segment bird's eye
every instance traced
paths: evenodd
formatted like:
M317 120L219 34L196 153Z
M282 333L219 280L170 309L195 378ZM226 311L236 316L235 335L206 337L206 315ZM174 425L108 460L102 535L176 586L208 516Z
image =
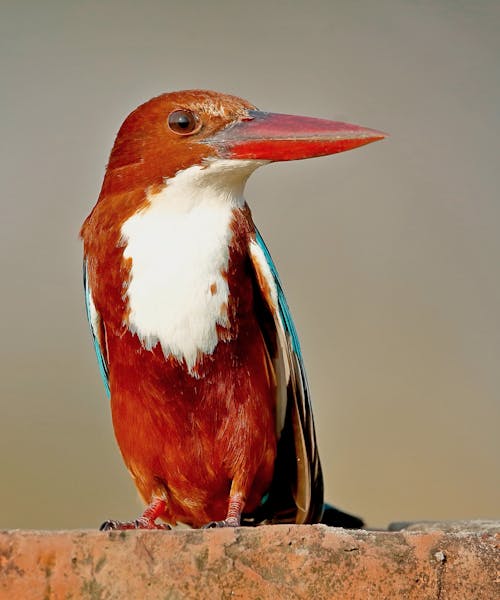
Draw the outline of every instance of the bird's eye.
M195 114L187 110L174 110L168 117L168 125L171 131L179 135L189 135L197 132L201 127L201 122Z

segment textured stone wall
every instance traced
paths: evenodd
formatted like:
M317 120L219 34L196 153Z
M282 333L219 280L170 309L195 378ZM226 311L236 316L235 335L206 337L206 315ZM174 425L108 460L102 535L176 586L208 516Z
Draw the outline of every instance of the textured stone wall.
M399 531L352 531L322 526L268 526L232 529L118 532L76 531L5 531L0 533L0 598L12 600L89 598L93 600L134 599L314 599L448 599L467 600L500 598L500 523L416 524Z

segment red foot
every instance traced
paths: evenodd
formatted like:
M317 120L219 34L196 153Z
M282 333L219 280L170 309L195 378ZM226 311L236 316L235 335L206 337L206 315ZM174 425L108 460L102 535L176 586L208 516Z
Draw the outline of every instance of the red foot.
M100 531L118 530L141 529L146 529L169 530L172 528L167 524L158 524L153 521L144 519L141 517L132 521L125 521L107 520L99 527Z
M212 521L202 527L204 528L236 527L240 527L242 509L244 505L244 499L242 493L235 493L230 496L227 515L225 520L219 521Z
M157 518L163 514L166 506L166 502L160 499L156 499L149 505L140 517L132 521L126 521L106 520L100 527L100 531L119 530L142 529L170 530L172 528L167 524L158 524L155 522Z

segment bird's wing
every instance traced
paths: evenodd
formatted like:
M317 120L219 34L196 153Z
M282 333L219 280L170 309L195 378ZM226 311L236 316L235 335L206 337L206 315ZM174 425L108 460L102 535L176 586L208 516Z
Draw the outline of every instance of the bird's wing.
M258 293L256 299L257 311L267 323L263 332L275 368L277 380L277 426L279 441L273 481L268 495L263 502L261 513L253 515L254 520L266 520L274 522L312 523L320 520L323 508L323 481L315 434L309 390L298 337L283 291L276 268L260 233L256 230L255 240L251 240L249 251L254 269ZM264 308L259 309L259 302Z
M86 261L84 258L83 269L83 278L85 294L85 301L87 318L89 323L100 372L108 398L110 397L109 376L105 337L105 329L100 315L95 306L93 299L89 281Z

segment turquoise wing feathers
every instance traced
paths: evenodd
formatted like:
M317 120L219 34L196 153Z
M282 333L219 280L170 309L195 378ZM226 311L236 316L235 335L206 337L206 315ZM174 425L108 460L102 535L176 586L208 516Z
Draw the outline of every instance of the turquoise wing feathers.
M292 348L297 355L301 366L301 371L305 373L301 349L296 329L283 291L281 282L275 265L268 249L259 231L256 228L256 241L263 252L274 279L277 288L279 312L285 329L291 340Z
M110 397L109 374L108 365L105 356L104 350L102 346L100 326L101 324L101 318L95 307L92 296L88 278L86 259L83 264L83 278L85 294L85 300L86 312L92 336L94 348L96 355L100 373L105 389L106 394L108 398Z

